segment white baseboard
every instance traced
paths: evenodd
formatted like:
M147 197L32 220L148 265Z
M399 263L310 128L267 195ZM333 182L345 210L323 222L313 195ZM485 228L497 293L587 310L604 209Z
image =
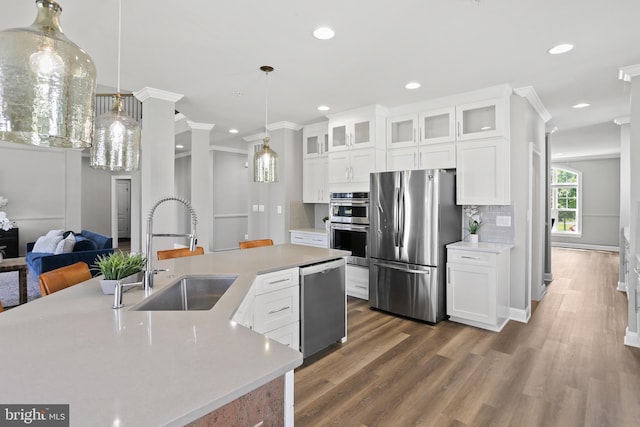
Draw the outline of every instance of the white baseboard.
M619 252L619 246L598 245L588 244L575 243L565 242L552 242L552 247L559 247L575 249L594 250L614 252Z
M521 309L510 308L509 311L509 318L512 320L517 321L523 323L527 323L530 318L531 314L530 307L525 310Z
M627 326L624 340L624 344L628 346L639 348L640 348L640 335L636 332L630 332Z
M618 283L617 290L623 292L627 293L627 284L624 282L622 282L618 281Z

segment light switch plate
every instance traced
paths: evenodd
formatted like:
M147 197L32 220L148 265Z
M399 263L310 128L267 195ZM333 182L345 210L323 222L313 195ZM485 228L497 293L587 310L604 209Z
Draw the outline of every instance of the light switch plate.
M252 205L252 208L253 212L258 212L259 208L258 205L254 205L256 204Z
M265 208L264 205L259 205L259 212L264 212Z
M278 214L282 214L282 206L278 205L277 208L277 212Z

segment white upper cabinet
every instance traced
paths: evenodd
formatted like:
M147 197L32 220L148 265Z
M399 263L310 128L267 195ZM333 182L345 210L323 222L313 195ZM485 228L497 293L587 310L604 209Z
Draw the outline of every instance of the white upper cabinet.
M457 130L457 140L463 140L501 136L505 136L506 124L506 104L504 98L498 98L462 105L456 106Z
M305 158L303 161L303 203L329 203L328 176L328 160L327 156L322 156L315 158Z
M420 142L425 144L434 143L440 143L453 141L456 139L455 126L455 107L436 109L420 113L419 117L420 131Z
M328 184L363 183L368 187L369 181L369 173L382 171L384 167L384 151L373 148L368 149L353 150L342 152L330 152L328 158Z
M328 149L328 122L321 123L305 126L303 130L303 157L306 158L322 156L326 156Z
M496 138L461 142L457 144L457 195L456 204L461 205L510 205L510 155L508 139Z
M418 114L411 114L404 116L400 116L387 119L387 148L402 148L416 145L418 142L419 127L417 126L418 122Z
M379 106L372 106L330 116L328 145L331 152L354 149L365 148L384 148L384 134L386 110Z

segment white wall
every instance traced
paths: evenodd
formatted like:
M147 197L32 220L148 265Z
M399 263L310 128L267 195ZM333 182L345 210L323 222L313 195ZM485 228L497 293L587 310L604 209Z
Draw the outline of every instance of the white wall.
M26 243L34 241L50 229L61 229L78 231L82 228L81 217L81 153L77 150L65 150L36 147L0 141L0 195L10 200L9 204L1 209L7 213L8 218L16 222L19 229L19 244L20 254L24 255Z
M553 161L553 166L565 167L582 172L582 237L575 237L552 235L552 242L556 245L570 244L569 245L619 246L620 208L620 158L599 159L565 162Z
M213 150L213 222L212 226L213 234L213 250L221 250L237 248L240 241L244 240L248 230L248 208L247 204L249 179L250 171L247 165L247 154L231 151Z

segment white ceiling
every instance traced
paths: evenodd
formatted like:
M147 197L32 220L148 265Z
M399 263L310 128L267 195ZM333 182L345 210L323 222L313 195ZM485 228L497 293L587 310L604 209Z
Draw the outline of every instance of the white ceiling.
M399 0L327 0L321 1L199 0L123 0L122 91L152 87L185 95L176 108L194 122L215 124L212 143L235 139L260 132L264 127L265 77L258 67L271 64L276 69L269 77L269 122L287 121L304 124L322 120L324 115L315 108L322 103L330 106L333 113L376 103L389 107L506 83L514 87L533 86L552 118L547 128L558 127L554 137L554 150L559 151L555 140L571 139L571 156L582 148L569 135L595 140L589 145L602 145L604 152L610 152L619 141L619 132L612 119L629 114L629 84L617 79L619 68L640 63L640 0ZM115 88L117 76L117 0L58 0L63 9L61 21L66 35L90 54L98 67L98 84ZM25 27L34 22L36 1L22 0L2 9L0 28ZM311 34L318 25L330 25L336 32L335 38L326 42L314 39ZM572 42L576 49L564 55L549 56L547 49L560 42ZM422 88L410 92L403 88L408 81L420 81ZM590 108L577 110L570 107L579 102L592 103ZM236 137L227 133L230 127L241 130ZM588 129L601 129L593 135Z

